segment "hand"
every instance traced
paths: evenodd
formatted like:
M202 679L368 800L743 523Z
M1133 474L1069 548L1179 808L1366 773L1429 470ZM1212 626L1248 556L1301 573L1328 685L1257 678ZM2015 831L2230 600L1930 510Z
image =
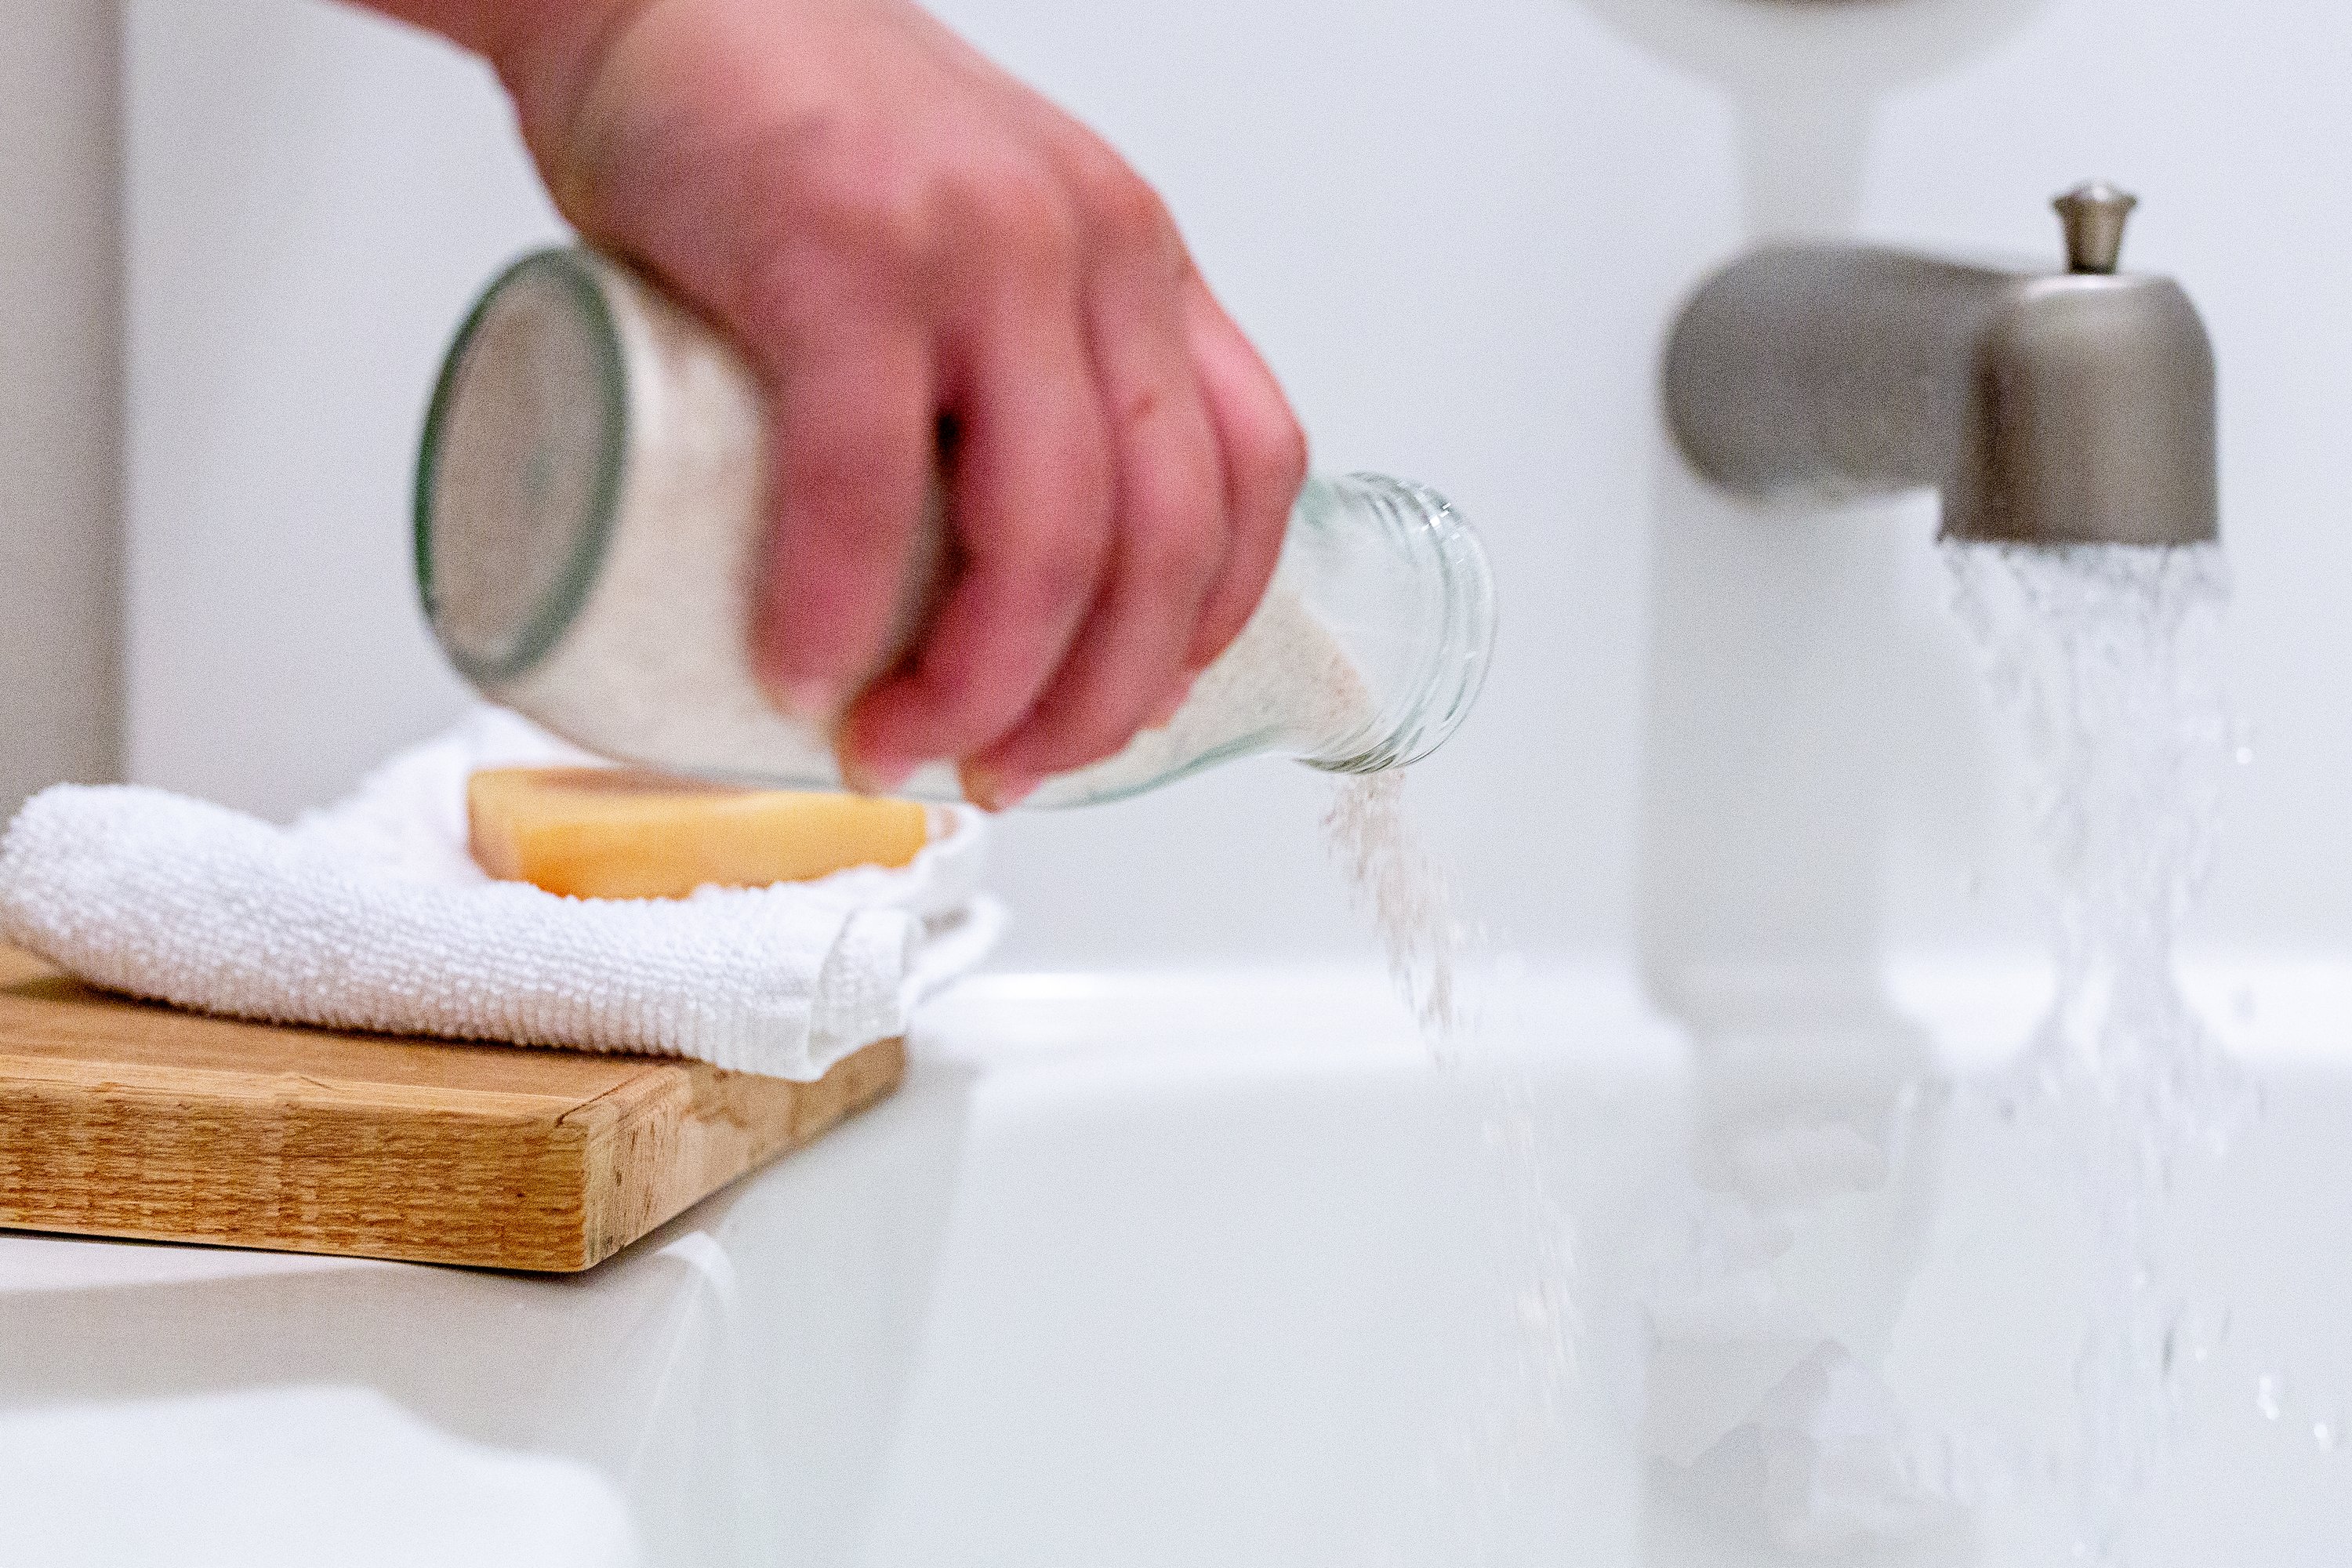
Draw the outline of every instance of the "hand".
M770 540L754 661L783 707L833 723L846 778L886 792L920 763L954 759L976 801L1008 805L1041 779L1106 757L1171 712L1246 620L1268 581L1306 463L1304 438L1274 378L1204 286L1160 200L1101 140L980 56L908 0L537 0L510 11L485 43L517 100L526 135L562 210L592 242L635 260L733 335L764 384L772 406ZM878 670L945 431L953 574L905 658Z

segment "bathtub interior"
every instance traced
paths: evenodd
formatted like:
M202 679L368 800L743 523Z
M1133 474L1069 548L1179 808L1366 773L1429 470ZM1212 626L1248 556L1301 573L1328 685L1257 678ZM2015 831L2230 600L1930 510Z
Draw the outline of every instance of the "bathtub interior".
M981 980L927 1016L906 1090L823 1143L705 1204L589 1277L562 1279L0 1237L12 1366L0 1391L0 1452L111 1457L105 1467L16 1467L0 1483L20 1542L224 1544L254 1563L436 1549L456 1512L404 1515L363 1473L406 1476L478 1512L558 1510L566 1560L626 1563L1418 1565L1565 1562L1655 1568L1810 1563L1950 1568L2076 1562L2077 1356L2119 1305L2091 1279L2097 1106L1994 1096L2048 989L2031 975L1924 972L1888 987L1884 1005L1699 1037L1649 1007L1629 976L1600 969L1524 978L1489 994L1489 1025L1465 1063L1436 1067L1377 974ZM2197 992L2260 1097L2225 1156L2185 1160L2155 1219L2177 1321L2169 1434L2126 1503L2121 1564L2336 1564L2352 1519L2352 1349L2339 1305L2352 1296L2352 1084L2341 1050L2352 973L2216 973ZM90 1527L89 1485L27 1489L49 1470L183 1504ZM265 1464L343 1505L268 1509ZM310 1469L292 1466L301 1431L326 1432ZM1542 1243L1557 1223L1570 1247L1558 1276Z
M931 1562L954 1541L1025 1562L1587 1563L1693 1568L1785 1563L1980 1565L2072 1562L2095 1521L2116 1521L2112 1561L2146 1568L2229 1561L2336 1563L2352 1521L2352 1341L2339 1327L2352 1281L2352 1078L2340 1066L2348 978L2334 970L2237 968L2199 974L2198 1004L2244 1079L2227 1139L2180 1152L2168 1190L2145 1195L2153 1279L2118 1292L2095 1268L2115 1213L2098 1162L2112 1110L2072 1089L2050 1099L2016 1071L2049 991L2032 970L1921 967L1892 976L1882 1005L1699 1037L1645 1008L1628 982L1598 972L1519 983L1484 1055L1450 1072L1431 1068L1391 1020L1383 1060L1333 996L1293 984L1286 1007L1205 987L1191 1004L1066 1000L1080 1032L1149 1013L1168 1037L1228 1042L1136 1065L1133 1041L1085 1071L996 1068L933 1289L930 1331L875 1515L872 1562ZM2134 1323L2133 1289L2164 1329L2168 1371L2126 1384L2124 1436L2147 1436L2145 1471L2088 1505L2080 1362ZM1567 1375L1546 1377L1547 1327L1524 1314L1537 1260L1531 1179L1571 1237ZM1512 1157L1511 1105L1530 1110L1535 1171Z

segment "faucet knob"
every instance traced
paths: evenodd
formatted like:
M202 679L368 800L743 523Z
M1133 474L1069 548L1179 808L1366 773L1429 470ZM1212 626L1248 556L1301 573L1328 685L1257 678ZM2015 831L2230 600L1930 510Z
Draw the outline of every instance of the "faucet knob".
M2138 198L2108 183L2093 180L2056 198L2053 204L2063 223L2070 271L2076 274L2109 275L2117 271L2126 224Z

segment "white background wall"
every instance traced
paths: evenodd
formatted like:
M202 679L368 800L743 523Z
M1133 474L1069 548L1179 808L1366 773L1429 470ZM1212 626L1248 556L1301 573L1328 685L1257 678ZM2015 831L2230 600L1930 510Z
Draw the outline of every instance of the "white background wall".
M2205 932L2228 945L2316 950L2351 937L2352 532L2339 525L2352 396L2352 12L2328 0L1893 0L1837 5L1657 0L943 0L945 18L1108 134L1171 197L1211 278L1286 380L1327 468L1380 468L1438 484L1485 527L1506 593L1504 649L1482 710L1412 791L1496 933L1536 955L1629 945L1643 910L1665 946L1765 930L1790 944L2011 944L2028 935L2008 790L1919 505L1779 530L1723 514L1662 454L1651 381L1659 332L1682 292L1759 228L1807 227L2055 257L2049 195L2100 173L2145 195L2128 258L2182 277L2209 314L2223 363L2227 527L2239 577L2232 669L2256 757L2239 777ZM130 0L131 493L128 711L132 773L281 816L341 788L376 754L438 726L462 700L417 623L405 561L407 467L432 368L470 293L507 255L553 232L486 73L433 42L310 0ZM1139 803L1010 824L998 878L1023 918L1009 962L1045 965L1274 960L1362 951L1315 839L1324 782L1288 763L1237 765Z
M33 789L61 778L106 779L119 767L118 677L120 406L117 16L112 0L20 0L0 17L0 816Z

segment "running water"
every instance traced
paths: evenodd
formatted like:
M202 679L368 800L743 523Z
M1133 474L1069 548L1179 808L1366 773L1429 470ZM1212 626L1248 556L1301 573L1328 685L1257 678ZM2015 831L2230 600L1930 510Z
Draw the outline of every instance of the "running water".
M1353 904L1370 919L1381 940L1391 984L1414 1017L1422 1039L1436 1067L1472 1083L1487 1136L1502 1163L1501 1233L1507 1248L1502 1296L1518 1350L1513 1384L1486 1400L1466 1457L1477 1485L1505 1487L1542 1451L1543 1439L1556 1432L1575 1364L1574 1261L1568 1218L1546 1173L1534 1119L1534 1085L1526 1066L1497 1047L1491 999L1470 981L1478 955L1453 870L1424 843L1405 809L1406 772L1400 769L1353 777L1341 783L1322 819L1327 847L1345 873Z
M2189 1316L2163 1239L2168 1197L2186 1158L2217 1156L2250 1107L2249 1093L2185 1000L2176 975L2175 943L2210 863L2231 736L2220 677L2219 627L2229 588L2220 547L2150 548L2087 545L2052 549L1955 543L1946 546L1959 615L1983 658L1997 707L2022 742L2027 807L2042 868L2059 982L2053 1009L2001 1098L2009 1113L2058 1113L2069 1130L2074 1178L2092 1205L2091 1325L2075 1363L2081 1424L2074 1466L2081 1558L2119 1564L2123 1531L2173 1427L2179 1399L2176 1349Z

